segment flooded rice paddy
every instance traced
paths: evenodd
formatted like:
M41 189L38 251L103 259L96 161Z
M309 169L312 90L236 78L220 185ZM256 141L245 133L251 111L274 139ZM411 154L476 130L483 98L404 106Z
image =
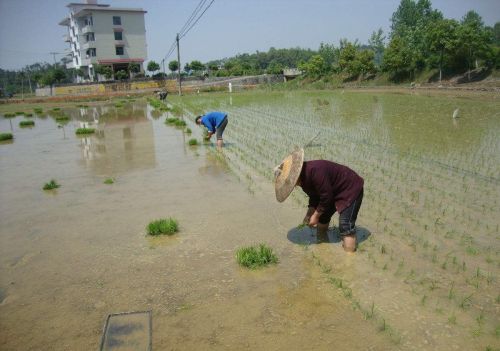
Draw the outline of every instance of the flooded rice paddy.
M333 350L494 350L500 346L500 231L500 102L494 98L461 98L335 91L331 92L252 92L233 94L207 94L172 97L170 103L180 109L193 136L164 122L172 113L156 110L143 99L121 103L89 103L89 107L60 106L69 121L54 120L58 114L41 104L45 112L29 117L0 118L0 132L12 132L15 139L0 143L0 349L11 350L98 350L106 317L112 313L152 310L153 349L162 350ZM352 167L365 179L365 196L358 220L360 244L356 255L343 254L336 229L337 215L332 222L328 242L319 243L311 228L296 229L305 212L306 199L298 189L284 205L275 202L271 170L294 146L306 144L320 130L320 134L306 150L306 159L330 159ZM214 145L187 146L189 138L201 138L201 131L192 121L195 115L212 109L229 112L229 123L225 133L226 149L216 153ZM266 242L279 256L279 264L255 272L238 267L234 257L237 247ZM171 216L179 220L180 232L171 237L147 238L145 226L152 220ZM75 130L83 126L96 128L94 135L76 136ZM44 192L42 186L54 178L62 187ZM33 118L35 127L20 128L19 121ZM114 178L114 184L103 184L107 178ZM458 107L459 118L451 117Z

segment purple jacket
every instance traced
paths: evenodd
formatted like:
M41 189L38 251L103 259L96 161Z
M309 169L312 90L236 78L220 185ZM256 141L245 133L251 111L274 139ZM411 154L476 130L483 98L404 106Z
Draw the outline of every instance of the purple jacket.
M361 177L352 170L346 166L329 161L324 160L304 161L300 176L301 186L303 190L309 197L309 206L315 208L320 213L333 213L337 211L340 213L352 203L356 199L363 187L364 181Z

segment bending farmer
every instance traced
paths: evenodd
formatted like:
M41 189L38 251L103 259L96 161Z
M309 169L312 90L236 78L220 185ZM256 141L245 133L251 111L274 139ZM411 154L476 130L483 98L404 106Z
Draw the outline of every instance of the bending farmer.
M317 237L326 236L330 220L335 212L339 211L339 228L344 250L353 253L356 249L355 221L363 199L363 188L364 180L352 170L346 166L329 161L323 160L304 161L304 150L300 149L293 152L275 169L275 187L277 201L282 202L287 198L297 184L309 197L308 209L303 222L310 226L317 226Z
M210 112L202 116L197 116L195 120L195 124L199 125L203 124L208 130L208 139L210 139L213 134L216 134L217 142L217 147L222 149L223 144L223 140L222 135L225 129L228 122L227 114L223 112L219 112Z

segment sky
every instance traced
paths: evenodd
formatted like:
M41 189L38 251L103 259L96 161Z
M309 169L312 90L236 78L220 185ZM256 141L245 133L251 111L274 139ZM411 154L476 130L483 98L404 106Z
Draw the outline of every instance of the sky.
M181 64L195 60L204 62L233 56L240 53L254 53L258 51L267 51L270 47L281 48L301 47L317 50L321 42L338 46L339 40L345 38L366 43L374 31L381 27L387 35L390 28L390 19L401 0L214 0L212 5L198 22L180 42ZM0 69L20 70L27 65L39 62L55 62L51 52L62 53L69 45L62 39L67 29L57 24L68 15L68 2L85 2L78 0L0 0ZM145 13L148 60L159 62L164 58L175 39L175 35L184 25L200 0L98 0L99 3L120 7L144 8ZM433 8L440 10L446 18L461 19L467 11L474 10L481 16L486 25L492 26L500 20L500 0L431 0ZM176 59L175 51L165 62ZM64 55L58 54L54 57L58 60Z

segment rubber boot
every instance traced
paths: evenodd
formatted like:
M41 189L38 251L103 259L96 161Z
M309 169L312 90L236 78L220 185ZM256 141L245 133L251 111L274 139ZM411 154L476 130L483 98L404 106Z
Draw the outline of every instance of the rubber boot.
M317 243L320 243L329 242L328 235L328 229L329 225L327 222L326 224L318 223L317 226Z
M356 250L356 242L357 238L355 232L354 234L346 235L342 237L342 246L346 252L354 253Z

